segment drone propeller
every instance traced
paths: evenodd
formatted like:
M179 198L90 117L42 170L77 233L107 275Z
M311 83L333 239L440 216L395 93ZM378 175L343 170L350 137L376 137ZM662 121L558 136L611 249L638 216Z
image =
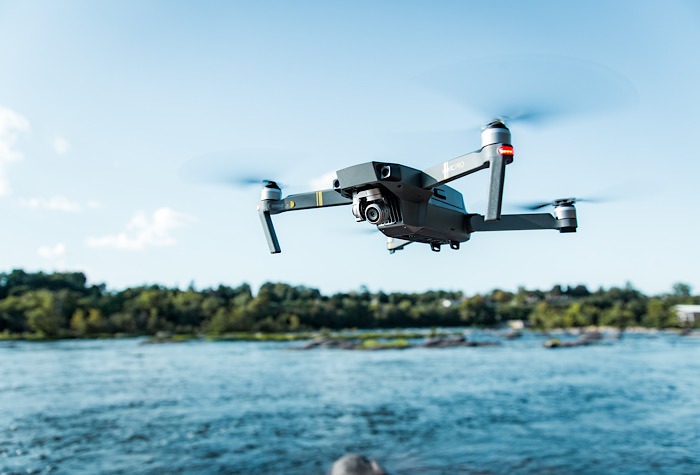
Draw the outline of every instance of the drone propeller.
M270 179L254 177L247 176L247 177L234 178L230 182L232 185L242 187L247 186L262 185L268 187L271 185L274 187L281 187L279 181Z
M501 119L507 126L514 123L536 125L564 117L584 115L596 112L608 111L633 104L636 100L636 94L628 81L613 71L591 62L571 58L552 56L526 56L522 57L495 57L457 63L434 70L424 76L425 82L431 88L481 117Z
M186 161L180 167L179 174L182 180L190 183L223 185L238 188L244 188L254 186L266 186L271 183L281 187L281 182L265 177L265 173L260 170L260 163L273 163L276 170L283 168L278 165L288 160L289 156L278 151L260 150L241 150L213 153L199 156Z
M597 198L579 198L572 197L568 198L557 199L547 202L539 202L527 205L518 206L519 208L527 210L537 210L549 206L557 207L558 206L574 205L576 203L581 202L598 203L603 202L608 200L601 199Z
M615 72L594 63L571 58L552 56L525 56L521 57L492 57L454 63L428 71L417 78L424 86L468 112L463 119L451 126L442 126L390 133L388 137L392 144L390 153L403 160L408 156L419 158L429 154L435 156L457 154L476 141L479 131L491 120L499 120L509 127L543 127L559 121L623 109L637 103L636 93L628 80Z

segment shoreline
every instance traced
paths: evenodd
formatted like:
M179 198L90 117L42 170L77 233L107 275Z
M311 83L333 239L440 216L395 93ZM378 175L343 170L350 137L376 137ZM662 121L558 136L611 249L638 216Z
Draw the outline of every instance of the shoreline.
M351 329L335 331L320 330L292 332L235 332L219 334L195 333L197 334L160 332L153 334L133 334L121 333L78 336L47 337L42 335L29 333L16 334L0 333L0 341L15 341L42 342L76 340L101 340L146 338L148 343L174 343L196 341L223 342L227 341L280 342L307 341L322 338L329 338L337 340L407 340L434 337L447 337L451 335L462 335L475 330L489 334L494 334L505 339L513 339L508 334L509 326L496 328L466 327L442 327L438 330L432 327L403 329ZM633 327L621 329L608 326L590 326L584 327L541 329L527 328L517 331L546 337L561 336L574 337L594 333L598 333L608 336L628 334L683 333L685 329L676 327L661 328ZM699 330L690 328L686 335L695 333Z

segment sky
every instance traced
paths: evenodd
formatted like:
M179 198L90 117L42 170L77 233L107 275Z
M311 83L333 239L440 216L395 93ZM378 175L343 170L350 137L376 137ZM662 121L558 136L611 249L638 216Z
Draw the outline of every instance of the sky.
M544 2L359 1L355 2L0 1L0 271L84 271L90 281L116 289L145 284L200 288L248 283L255 289L267 281L304 285L330 293L368 288L372 291L462 290L469 295L498 288L509 290L583 284L592 289L630 284L648 294L668 293L677 281L700 290L698 177L700 166L695 150L700 122L700 55L700 3L693 1ZM280 180L289 194L329 187L335 170L370 160L385 160L423 169L479 148L479 127L498 114L513 115L534 110L549 110L547 120L511 124L516 160L507 169L503 212L517 212L516 205L572 196L606 198L606 202L578 204L579 231L575 234L535 231L474 234L460 251L432 252L428 245L414 244L390 256L383 235L365 232L371 225L355 222L349 206L281 214L274 218L283 254L269 254L256 211L259 188L226 186L221 177L251 175ZM454 182L470 212L485 213L487 171Z

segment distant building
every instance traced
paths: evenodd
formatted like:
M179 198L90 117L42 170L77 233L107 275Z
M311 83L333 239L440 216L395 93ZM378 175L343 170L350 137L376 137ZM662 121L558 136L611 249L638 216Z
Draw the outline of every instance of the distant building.
M679 323L684 324L693 324L696 319L700 321L700 305L677 305L672 308L676 313Z

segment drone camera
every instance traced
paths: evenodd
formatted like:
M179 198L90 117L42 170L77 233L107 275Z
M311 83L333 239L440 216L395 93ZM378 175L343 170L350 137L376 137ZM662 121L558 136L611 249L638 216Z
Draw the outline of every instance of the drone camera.
M369 223L377 225L386 222L389 216L389 211L388 207L383 203L374 203L369 205L365 209L365 215L366 219Z
M352 212L355 217L357 222L366 221L375 225L391 223L397 221L393 215L391 207L378 188L372 188L372 189L355 192L353 198Z

